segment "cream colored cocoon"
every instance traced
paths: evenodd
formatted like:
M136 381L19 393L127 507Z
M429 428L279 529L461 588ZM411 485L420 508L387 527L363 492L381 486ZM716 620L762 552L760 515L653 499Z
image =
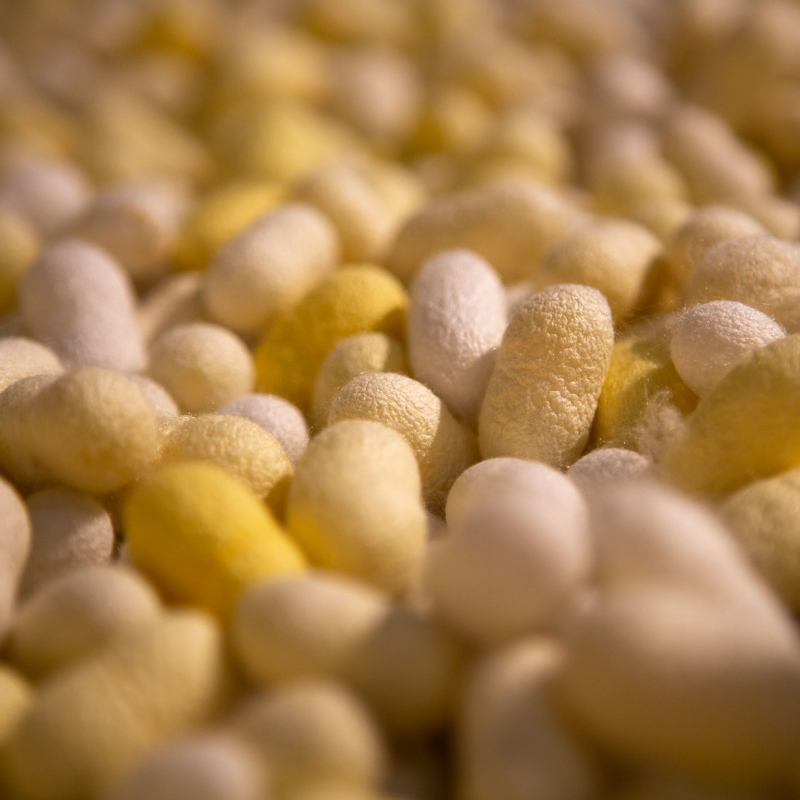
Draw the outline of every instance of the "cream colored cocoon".
M476 420L493 362L494 352L500 344L507 324L506 301L503 284L489 263L469 251L448 251L427 261L416 274L411 284L407 326L408 355L413 376L436 393L456 417L471 422Z
M62 241L47 248L21 279L19 286L19 307L26 325L38 339L53 350L67 367L96 366L123 371L137 372L143 369L146 363L141 334L137 323L135 297L130 279L116 260L95 245L75 239Z
M479 443L483 457L512 456L537 460L561 468L578 459L586 445L600 394L610 362L614 339L613 321L608 303L598 290L584 286L565 284L548 288L526 301L512 319L497 354L479 416Z
M4 635L9 624L16 602L18 589L30 548L31 540L31 526L28 512L21 498L11 484L0 477L0 519L3 523L0 527L0 567L2 574L0 581L0 638Z
M0 391L4 390L13 383L24 378L42 374L60 374L65 370L54 352L38 342L20 337L9 337L0 339Z

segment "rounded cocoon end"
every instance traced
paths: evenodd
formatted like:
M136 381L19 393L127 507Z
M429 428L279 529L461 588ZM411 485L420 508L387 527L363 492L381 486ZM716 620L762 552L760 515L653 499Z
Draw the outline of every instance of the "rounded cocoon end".
M730 492L757 478L769 477L800 464L800 428L796 423L800 410L800 335L793 335L771 343L757 350L743 363L733 369L701 400L681 436L672 443L664 456L662 467L675 483L685 491L703 493Z
M700 396L707 394L734 366L746 359L751 352L771 342L786 337L783 327L766 315L742 303L731 301L714 301L685 310L672 332L670 346L671 357L676 369L688 386Z
M388 267L403 280L408 281L424 261L443 250L467 249L486 259L497 271L504 281L523 280L537 268L544 253L570 229L580 217L579 212L551 188L539 183L508 180L431 201L408 220L398 233L387 258Z
M234 650L249 679L265 685L302 678L330 676L339 678L357 646L378 623L389 610L388 598L371 587L340 575L320 572L298 577L280 579L253 587L244 593L233 618L231 631Z
M376 789L381 780L386 758L380 732L364 707L347 689L337 684L320 681L304 681L278 688L247 703L233 721L233 729L249 743L269 770L273 788L278 796L288 796L307 785L326 781Z
M750 306L773 318L791 333L800 331L800 244L787 242L768 236L750 236L719 243L706 253L697 266L686 289L687 300L692 305L718 300L736 301Z
M331 405L328 421L331 425L340 421L358 419L379 422L401 433L411 446L419 465L426 505L437 514L444 506L448 491L458 476L479 458L474 436L455 419L436 395L420 383L406 376L393 373L371 373L353 379L338 394Z
M261 800L266 797L269 783L266 770L260 764L256 753L240 738L227 733L208 733L183 739L157 750L126 777L110 796L111 800Z
M230 698L232 682L226 659L223 633L210 617L202 612L185 610L163 615L118 637L95 655L48 681L9 739L0 759L0 770L12 795L37 800L71 800L104 795L155 746L184 731L201 725L220 712Z
M58 576L77 568L108 563L112 556L115 538L112 521L106 509L92 498L63 489L48 489L28 496L27 504L32 526L32 546L27 560L20 591L22 597L29 596Z
M94 566L74 571L47 584L19 609L10 634L8 646L11 661L28 676L38 680L98 650L116 636L123 635L137 626L154 620L161 614L161 605L155 590L137 573L115 566Z
M287 527L314 564L358 577L394 594L400 594L410 589L419 574L426 546L426 518L422 504L419 471L413 452L403 437L392 429L371 421L353 420L332 425L313 439L299 463L290 489L287 508Z
M277 576L295 574L304 570L304 560L299 551L259 500L248 488L222 469L211 464L187 462L162 467L141 481L126 499L123 510L124 531L134 563L172 598L196 604L225 617L231 613L240 594L248 586Z
M396 278L382 268L367 264L344 266L323 280L292 310L276 319L267 329L255 354L259 387L264 391L285 397L304 410L310 402L315 378L325 358L341 339L363 331L376 330L399 338L404 335L406 310L408 299L405 289Z
M281 397L264 394L245 394L219 408L219 414L243 417L257 424L276 438L283 448L293 467L307 447L309 439L308 429L304 416L296 406Z
M189 413L199 413L217 410L221 406L251 391L255 382L255 367L250 353L239 337L219 325L197 322L173 327L157 339L151 348L149 375L168 390L183 411Z
M64 372L64 368L55 353L47 347L35 341L19 337L0 338L0 393L17 381L27 377L43 374L60 374Z
M166 390L165 388L155 381L142 375L129 375L130 379L137 384L144 395L150 404L157 418L170 418L179 416L180 412L174 400Z
M416 274L411 284L408 320L408 343L409 361L415 378L432 389L458 418L475 422L492 367L495 349L500 345L507 323L506 299L503 284L489 263L467 251L451 251L437 256L426 262Z
M292 204L279 207L254 223L222 248L213 259L204 277L203 298L209 313L214 320L240 333L259 333L275 314L291 307L339 262L339 245L337 232L330 221L316 210L303 204Z
M0 565L2 569L2 580L0 580L0 637L4 636L12 615L16 601L17 593L31 546L31 525L28 512L22 499L12 485L0 477L0 518L2 522L0 529Z
M184 416L167 422L162 428L162 463L186 461L207 461L222 468L242 482L261 499L266 499L274 511L280 515L284 508L288 486L293 470L287 455L276 438L256 423L241 417L213 414L204 414L197 416Z
M479 440L482 457L511 456L536 460L558 467L564 467L576 460L586 445L600 394L610 363L614 340L613 320L608 303L599 291L589 287L566 284L550 287L526 301L511 320L496 358L479 416Z
M39 238L31 226L15 213L0 206L0 314L6 314L15 307L17 298L17 288L19 280L37 256L40 248Z
M647 457L629 449L609 447L601 447L590 452L579 459L568 471L568 476L578 487L583 492L599 490L610 486L619 481L643 475L651 469L652 463Z
M49 246L24 275L19 286L19 305L25 324L37 338L52 349L68 367L97 366L116 370L136 372L145 368L145 355L136 315L135 295L129 278L115 259L95 245L72 239Z
M661 243L652 233L642 226L626 220L599 220L576 230L554 245L548 252L536 277L539 286L563 283L571 283L591 286L601 291L608 301L615 320L622 320L630 316L637 306L647 273L654 259L661 250Z
M339 391L354 378L364 374L376 372L392 372L405 373L407 369L406 358L402 345L394 339L379 332L367 332L347 337L339 342L326 357L317 374L313 389L311 417L313 426L318 429L324 427L327 421L330 407Z

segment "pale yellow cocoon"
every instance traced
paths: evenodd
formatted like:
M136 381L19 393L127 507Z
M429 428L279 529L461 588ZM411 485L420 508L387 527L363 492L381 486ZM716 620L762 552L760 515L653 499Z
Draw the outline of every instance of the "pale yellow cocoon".
M653 465L650 459L643 455L629 449L610 447L600 447L583 456L569 468L567 475L583 492L600 490L619 481L640 476L649 471Z
M203 280L203 298L208 312L215 321L241 333L258 333L276 313L289 309L338 263L340 247L336 230L332 223L317 210L303 204L283 205L258 220L222 248L213 259Z
M375 422L360 420L351 420L332 425L313 439L298 465L291 485L287 507L287 527L313 564L352 575L395 594L402 594L412 586L420 570L426 543L426 520L422 504L419 471L412 449L399 433Z
M140 389L147 399L158 418L173 418L180 415L180 411L175 401L163 386L151 379L142 375L134 374L129 376L132 381L138 385Z
M25 378L42 374L56 374L63 373L64 369L59 359L53 351L38 342L20 337L9 337L0 339L0 391L4 390L17 381Z
M201 320L207 317L201 300L202 275L194 273L169 276L162 280L140 303L137 312L137 318L144 344L148 346L163 333L176 326Z
M578 459L586 444L597 404L610 362L614 339L612 315L606 299L596 290L585 286L559 285L548 288L526 301L511 320L496 358L479 416L479 442L483 457L512 456L542 461L553 466L563 467Z
M22 676L6 665L0 665L0 745L5 743L34 700L35 695L33 689Z
M399 231L387 257L387 266L403 280L408 281L425 260L443 250L468 249L485 258L507 282L528 277L532 270L536 270L544 253L574 225L580 215L574 207L549 187L532 181L504 181L432 201L411 217Z
M18 282L38 254L40 246L39 238L30 224L23 218L10 210L0 207L0 313L7 313L16 306Z
M185 730L201 725L220 712L229 698L231 681L225 658L222 632L210 617L202 612L185 610L170 613L129 632L91 658L47 683L8 741L0 759L0 775L13 796L30 800L75 800L109 791L150 749Z
M11 484L0 477L0 518L2 522L0 529L0 568L2 575L0 582L0 636L4 635L12 618L17 599L17 593L30 549L31 539L31 528L29 514L21 498Z
M371 373L353 379L337 395L331 405L328 418L329 426L344 420L370 420L381 423L401 433L409 443L418 462L426 505L435 513L443 508L447 493L458 475L479 459L474 435L453 417L438 397L422 384L406 376L394 373Z
M127 569L110 565L85 567L55 579L43 587L19 609L11 631L8 644L10 660L31 679L39 680L96 652L117 636L124 635L139 626L155 621L161 614L161 603L154 589L138 574Z

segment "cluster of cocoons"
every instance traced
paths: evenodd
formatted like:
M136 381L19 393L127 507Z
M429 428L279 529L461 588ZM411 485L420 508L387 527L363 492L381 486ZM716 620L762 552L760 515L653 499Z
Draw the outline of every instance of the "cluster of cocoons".
M791 0L19 0L0 4L0 797L4 800L790 800L800 796L800 4Z

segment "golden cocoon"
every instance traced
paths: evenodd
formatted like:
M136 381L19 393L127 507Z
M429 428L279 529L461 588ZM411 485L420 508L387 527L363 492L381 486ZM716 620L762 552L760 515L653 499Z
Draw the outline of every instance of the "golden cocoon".
M155 750L119 783L110 796L113 800L262 800L266 797L270 781L254 750L241 738L228 733L208 732L186 737Z
M785 327L789 333L800 331L800 244L787 242L768 236L750 236L719 243L708 251L697 265L686 289L686 300L692 305L718 300L730 300L746 304L766 314Z
M419 34L415 7L382 2L378 0L311 0L303 10L302 20L314 34L324 39L344 44L357 44L370 43L400 47L406 47L416 42Z
M26 564L20 591L23 597L32 594L58 576L79 568L108 563L112 557L115 539L112 521L106 509L91 497L64 489L52 488L28 495L26 502L31 521L32 531L31 549Z
M621 220L599 220L577 229L554 245L545 256L535 280L541 286L563 283L580 284L596 288L606 297L615 320L626 319L636 308L648 270L661 249L661 242L649 231L636 223Z
M252 587L243 594L232 622L231 633L234 650L249 679L260 684L269 684L302 678L341 677L356 648L379 623L389 610L388 597L368 585L334 573L316 572L308 575L280 579Z
M518 800L524 797L546 797L555 800L593 800L599 794L599 775L590 755L554 709L550 697L552 680L563 666L563 651L549 640L527 639L478 660L465 683L460 705L461 710L457 733L457 778L462 800Z
M603 489L619 481L644 475L653 465L649 458L630 449L610 447L601 447L587 453L570 467L567 474L582 492L590 492Z
M9 624L16 603L18 590L30 548L31 538L31 526L28 512L21 498L11 484L0 478L0 509L3 522L0 531L0 559L2 563L3 578L0 582L0 636L4 635Z
M39 680L66 666L91 655L117 636L124 635L138 626L154 621L161 613L161 603L154 589L138 574L125 568L109 566L88 566L58 577L44 586L20 607L11 630L8 645L9 659L24 673L32 679Z
M0 391L4 390L17 381L25 378L43 374L61 374L64 369L59 359L53 351L38 342L20 337L10 337L0 339Z
M309 439L308 427L301 411L289 401L274 395L254 393L241 395L218 410L220 414L242 417L254 422L276 438L284 450L292 465L295 465L307 446Z
M773 630L761 630L758 622L748 624L722 606L701 602L687 595L645 588L609 596L576 620L564 635L566 658L556 684L560 701L590 734L610 752L644 766L665 769L740 788L765 788L790 776L795 769L800 738L800 651L793 636L776 637Z
M507 323L506 300L503 284L491 266L481 258L467 251L452 251L436 256L424 264L414 277L411 284L407 335L409 360L414 377L434 391L457 417L472 423L476 420L493 362L494 352L501 342Z
M317 373L313 389L311 409L311 420L314 428L321 428L326 424L330 407L339 391L353 379L362 375L375 372L390 372L405 373L407 369L405 352L401 344L391 337L379 332L365 332L347 337L339 342L326 357Z
M16 306L18 281L37 256L40 248L39 237L29 223L14 212L0 207L0 314L5 314Z
M0 758L1 777L13 796L32 800L74 800L107 792L152 748L186 730L203 724L222 710L230 695L231 679L225 660L223 633L209 616L199 611L182 610L163 615L122 635L90 658L48 681L10 738Z
M304 410L310 402L316 375L326 356L342 338L364 331L375 330L400 338L404 333L408 296L402 284L386 270L369 264L343 266L321 281L292 309L276 318L267 328L255 353L258 385L261 390L283 396Z
M689 308L685 311L672 331L670 351L675 367L687 385L700 396L707 394L734 366L743 361L755 350L771 342L786 337L783 327L766 315L742 303L731 301L714 301Z
M243 483L260 498L266 500L277 514L281 514L284 506L288 484L292 474L292 466L278 439L256 423L242 417L216 414L203 414L196 416L186 415L174 420L167 420L161 430L161 463L171 463L185 461L206 461L220 467Z
M213 320L240 333L259 333L276 313L290 308L339 262L340 246L336 229L330 221L314 208L300 203L281 206L260 218L219 250L212 260L203 280L203 301Z
M496 357L479 416L479 443L483 457L511 456L536 460L558 467L567 466L578 458L586 445L600 394L610 363L614 340L613 320L608 303L599 291L589 287L566 284L550 287L528 299L511 319Z
M218 410L224 404L253 390L255 379L255 369L252 357L245 344L234 334L222 326L201 322L195 322L176 326L160 336L151 347L148 373L168 391L185 413L200 413Z
M213 464L185 462L162 467L141 481L126 499L123 509L124 532L134 564L171 598L204 607L223 617L230 615L240 594L246 587L267 579L303 572L305 565L304 558L256 495L228 473Z
M375 422L363 420L347 420L331 426L314 438L298 464L290 489L287 507L287 528L313 564L354 576L394 594L402 594L412 586L420 570L426 546L426 520L422 504L419 471L412 449L399 433Z
M233 729L248 742L269 770L273 791L280 797L286 797L310 784L328 782L377 789L383 775L385 755L380 732L361 702L342 686L324 681L298 681L252 699L237 714L233 722Z
M683 490L698 493L724 493L733 491L753 480L771 476L800 464L800 432L794 422L800 412L800 335L792 335L769 344L755 351L749 358L726 375L701 401L689 419L685 431L667 449L662 465L668 476Z
M25 324L35 337L51 348L67 367L96 366L123 371L139 372L145 365L145 355L135 313L135 298L130 279L115 259L97 246L73 238L49 246L26 272L19 285L19 306Z
M193 272L188 274L171 275L158 282L151 292L146 295L139 305L137 313L138 322L144 344L149 347L159 336L175 326L202 320L207 317L202 301L202 277L200 273Z
M546 250L568 232L580 216L577 210L552 189L533 181L505 181L462 192L430 202L409 219L398 233L387 257L387 266L404 281L408 281L425 260L443 250L467 249L486 259L497 271L504 281L522 280L536 270Z
M35 695L33 689L24 678L10 667L5 665L0 665L0 745L5 743L34 700Z
M328 423L332 425L343 420L370 420L381 423L401 433L409 443L418 462L426 505L435 513L443 508L448 491L460 473L479 459L474 435L453 417L439 398L423 384L406 376L394 373L370 373L353 379L338 393L330 407Z

